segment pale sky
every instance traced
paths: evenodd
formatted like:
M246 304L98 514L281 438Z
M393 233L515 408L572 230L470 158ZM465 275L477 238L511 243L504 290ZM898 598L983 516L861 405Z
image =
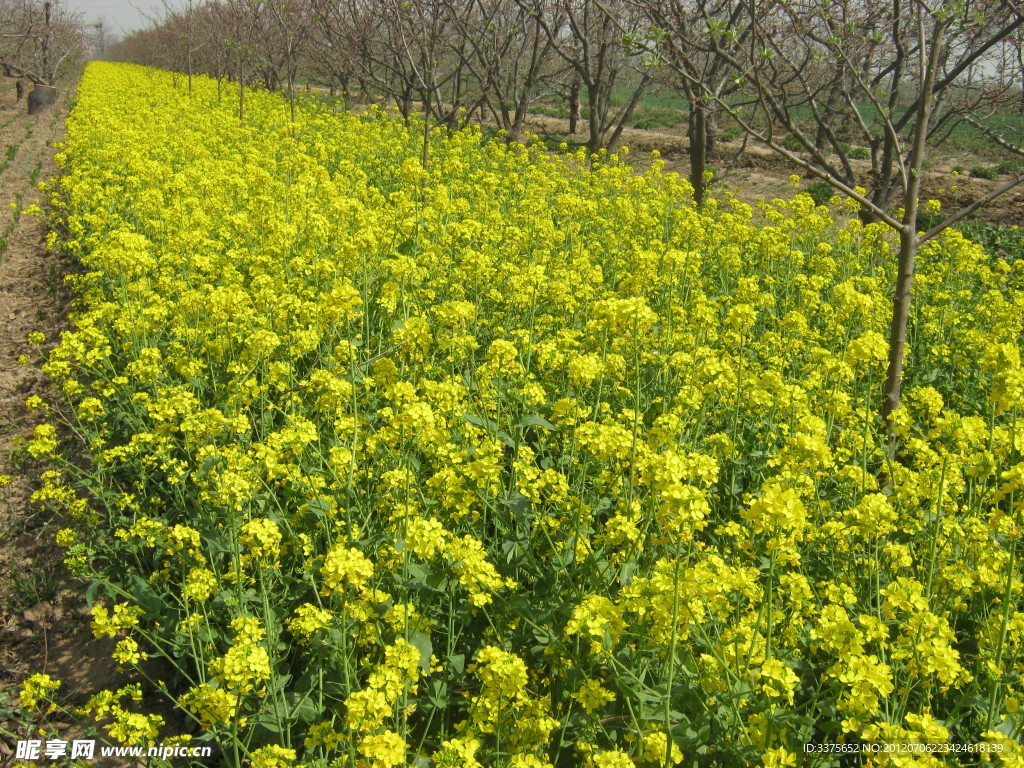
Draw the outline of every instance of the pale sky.
M104 21L108 39L120 38L133 31L149 25L147 18L163 16L165 4L159 0L67 0L69 9L82 14L84 23L92 24L101 19ZM180 4L179 0L167 0L168 7L176 7Z

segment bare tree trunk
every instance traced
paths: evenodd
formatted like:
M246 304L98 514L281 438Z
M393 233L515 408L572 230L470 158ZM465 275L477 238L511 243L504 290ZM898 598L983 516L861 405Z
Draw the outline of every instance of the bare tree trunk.
M627 122L635 110L649 81L649 77L646 74L641 83L635 90L630 100L627 104L620 112L618 116L617 122L610 137L607 141L607 146L609 151L616 146L626 125ZM702 127L702 134L705 129Z
M244 96L245 86L241 61L241 55L239 55L238 66L239 99L238 113L240 122L244 122Z
M596 154L601 148L603 144L603 137L601 129L601 116L603 111L601 101L601 96L599 90L599 85L587 85L589 114L588 119L589 136L587 146L589 154Z
M719 130L717 117L712 108L704 108L706 129L705 132L705 159L714 151L717 144L718 134Z
M408 120L411 114L412 108L412 103L411 86L404 87L399 107L403 119Z
M372 97L372 90L369 81L362 77L357 75L358 87L358 91L359 95L356 103L361 104L368 103Z
M884 427L892 434L891 414L900 407L900 401L907 325L909 316L915 259L919 243L917 232L918 200L921 184L921 176L931 114L933 93L943 40L943 24L937 21L927 62L924 61L924 50L920 51L920 71L922 84L917 106L917 121L908 166L908 181L905 191L903 226L900 230L900 248L898 260L898 273L893 304L893 314L890 329L888 363L881 415ZM917 8L919 36L923 46L926 38L922 10Z
M826 127L823 123L818 125L818 126L815 136L814 145L820 150L827 151L829 145Z
M890 180L889 182L879 182L871 199L874 204L880 209L885 210L889 209L895 196L896 188ZM863 224L874 223L878 223L882 219L875 213L863 205L858 215Z
M289 72L288 77L288 96L290 111L290 120L293 125L295 123L296 115L296 110L294 86L294 73Z
M893 312L889 336L888 366L883 398L882 417L884 423L888 425L891 414L900 407L900 400L906 336L909 315L916 254L918 248L917 235L913 230L904 229L900 234L900 248L898 258L898 274L893 304Z
M693 188L694 199L697 205L702 204L705 194L704 174L706 166L706 143L707 139L706 116L705 108L696 98L691 104L688 130L689 138L690 181Z
M52 7L50 2L44 2L45 24L45 32L42 41L42 76L47 78L51 77L49 70L49 47L50 43L52 14L51 13Z
M518 141L521 136L527 112L527 104L525 98L517 103L512 123L507 132L506 138L509 143Z
M429 160L430 120L431 100L430 91L426 91L424 95L423 107L424 123L423 131L422 160L422 168L427 171Z
M580 91L581 87L578 79L574 78L570 84L569 105L569 131L570 135L575 135L578 129L578 123L580 116Z

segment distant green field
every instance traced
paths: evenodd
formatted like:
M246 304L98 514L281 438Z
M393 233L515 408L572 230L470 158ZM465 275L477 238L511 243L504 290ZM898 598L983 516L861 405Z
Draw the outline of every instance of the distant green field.
M645 93L629 122L630 127L646 129L678 126L685 123L689 107L685 97L667 87L660 86ZM977 160L979 156L996 161L1013 156L996 146L982 133L965 122L960 122L952 128L942 142L947 151L970 152ZM1012 141L1012 137L1024 136L1024 113L1007 110L982 118L982 123ZM540 100L535 111L550 116L564 119L568 117L568 104L556 95L548 95ZM615 89L611 98L612 106L616 108L626 104L632 95L632 87L623 86ZM877 111L871 104L861 104L860 109L864 120L870 124L877 118ZM799 123L808 124L812 118L809 110L794 110L794 116ZM587 116L585 95L581 95L583 117ZM858 137L853 135L851 143L856 145ZM727 121L723 120L723 130Z
M1024 229L1019 227L973 220L965 223L957 227L964 235L981 245L991 254L1012 261L1024 259Z

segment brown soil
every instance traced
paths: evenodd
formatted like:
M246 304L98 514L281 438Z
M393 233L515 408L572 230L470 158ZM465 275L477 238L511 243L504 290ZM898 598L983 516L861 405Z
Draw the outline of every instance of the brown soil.
M45 249L46 224L37 217L17 214L41 196L35 184L56 174L53 143L62 141L70 94L63 88L57 104L47 113L29 117L25 102L15 103L14 80L0 77L0 329L0 476L9 476L10 482L0 488L0 766L12 763L16 738L26 738L26 727L45 724L13 708L22 681L30 674L42 672L64 681L59 696L65 705L79 704L85 696L113 682L109 642L94 641L89 630L83 590L67 572L62 563L63 551L53 540L62 522L29 500L43 467L19 450L43 417L41 411L29 412L24 403L32 395L54 404L57 400L39 369L40 353L26 341L33 330L45 333L44 350L53 345L66 323L67 298L62 280L70 265L58 254ZM68 740L77 729L52 715L44 726Z

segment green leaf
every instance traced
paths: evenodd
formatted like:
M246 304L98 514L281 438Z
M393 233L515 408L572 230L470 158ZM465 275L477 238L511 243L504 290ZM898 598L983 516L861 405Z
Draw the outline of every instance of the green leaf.
M515 426L522 428L533 426L540 427L554 431L558 431L558 428L553 424L539 415L525 415Z
M562 552L551 557L551 562L555 564L561 569L567 569L575 563L576 555L575 543L571 537Z
M306 503L307 508L310 512L321 518L326 517L333 507L333 502L330 500L320 498L316 498Z
M287 674L273 675L267 685L268 692L273 693L285 690L289 686L292 681L292 674Z
M429 637L423 633L417 631L412 634L408 641L420 651L420 665L425 674L429 674L430 668L430 661L432 654L432 643Z
M291 720L297 719L305 723L311 723L319 720L323 712L323 707L318 705L308 691L304 695L293 691L286 694L286 699L291 707L289 718Z
M435 707L442 709L448 705L448 685L446 681L439 679L431 679L428 684L428 698Z
M206 478L209 474L210 471L214 466L223 461L223 457L219 456L214 456L205 459L198 469L196 474L198 478Z
M133 574L131 578L132 580L132 586L130 592L137 602L144 610L148 616L155 617L161 613L162 605L162 601L153 588L147 581L137 574Z
M532 504L531 500L520 492L516 491L499 498L502 504L508 507L518 518L528 514L531 508Z
M502 551L506 558L506 563L510 564L522 554L522 547L519 540L511 539L506 539L502 544Z
M280 733L280 728L275 719L273 713L265 713L249 720L251 725L275 735Z
M490 432L496 432L498 429L498 423L491 419L486 417L481 417L467 413L463 413L463 416L467 422L475 426L486 429Z
M618 579L619 583L624 586L630 583L634 574L636 571L638 566L635 560L630 560L623 564L619 570Z
M95 582L87 588L86 597L87 606L91 609L97 599L108 595L107 585L101 582ZM102 590L103 595L98 594Z
M532 627L532 633L538 644L538 646L542 648L549 645L557 639L551 627L546 626L544 627Z
M403 584L406 588L435 591L441 591L446 579L443 576L434 572L426 566L415 563L410 563L406 566L406 570L410 578Z
M994 730L1012 739L1015 739L1015 729L1012 720L1008 717L1004 717L1002 721L994 728Z

